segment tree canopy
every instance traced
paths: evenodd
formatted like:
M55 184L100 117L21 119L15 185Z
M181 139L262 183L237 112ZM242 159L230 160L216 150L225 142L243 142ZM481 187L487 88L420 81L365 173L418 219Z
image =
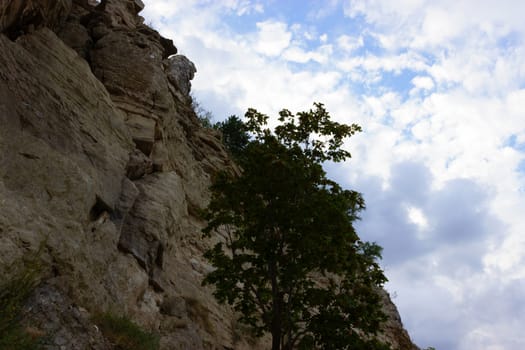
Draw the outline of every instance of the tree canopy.
M236 138L244 141L235 150L235 157L243 172L239 177L221 171L211 187L212 199L205 213L208 224L204 234L220 233L225 238L204 254L215 269L206 276L203 283L214 285L216 298L231 305L240 315L240 321L250 326L258 336L268 332L272 335L272 350L307 349L389 349L372 337L379 329L385 316L381 311L381 300L376 290L387 280L377 262L382 249L375 244L361 241L355 231L353 223L365 206L361 193L345 189L327 177L321 163L327 161L341 162L350 157L350 153L343 148L343 141L361 130L357 124L348 125L333 122L322 104L316 103L311 110L294 114L285 109L279 113L279 124L272 131L268 126L268 117L251 108L245 113L246 122L241 125L239 119L235 119L234 133L243 133L251 138Z
M239 157L246 146L249 142L250 138L247 132L246 126L241 119L234 115L232 115L222 122L218 122L213 125L213 128L221 131L222 135L222 141L226 147L234 157Z

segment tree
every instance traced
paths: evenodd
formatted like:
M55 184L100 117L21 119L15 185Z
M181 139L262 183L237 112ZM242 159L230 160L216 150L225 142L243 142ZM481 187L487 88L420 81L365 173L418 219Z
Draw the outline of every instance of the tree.
M222 132L222 140L224 144L231 154L236 158L240 155L246 146L249 142L249 136L246 129L246 125L242 121L241 119L234 115L231 115L227 120L220 122L215 123L213 127L218 130Z
M364 206L364 201L359 193L345 189L327 178L322 166L325 161L344 161L351 154L342 148L344 140L360 130L360 126L340 124L332 120L322 104L317 103L312 110L295 114L287 110L280 111L279 124L273 131L267 128L268 117L250 108L246 114L246 129L253 137L242 149L236 160L243 170L241 175L236 177L225 172L218 174L212 187L212 199L205 213L208 225L203 231L208 236L215 232L222 232L226 238L204 254L216 269L206 276L203 283L216 286L214 294L218 300L232 305L240 314L240 321L250 326L257 336L269 331L272 337L272 350L309 349L389 349L369 336L376 333L385 317L377 290L386 280L377 262L382 249L375 244L362 242L354 231L353 223Z

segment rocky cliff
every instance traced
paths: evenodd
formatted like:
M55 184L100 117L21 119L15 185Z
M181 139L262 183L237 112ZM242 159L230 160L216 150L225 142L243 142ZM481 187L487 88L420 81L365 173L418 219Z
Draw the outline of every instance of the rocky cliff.
M161 334L161 349L267 349L265 339L257 341L245 334L230 309L216 303L209 289L201 287L202 276L210 269L201 256L209 243L202 239L201 230L204 225L197 212L206 205L211 175L219 169L236 169L215 132L201 127L191 106L190 83L196 70L192 62L178 54L172 42L145 25L138 14L144 6L140 0L13 0L0 3L0 266L7 266L36 251L44 268L41 283L25 306L25 322L45 336L49 349L112 349L111 345L94 324L91 315L106 311L125 315L146 329ZM391 317L383 335L397 349L416 349L403 328L395 307L385 292L385 309Z

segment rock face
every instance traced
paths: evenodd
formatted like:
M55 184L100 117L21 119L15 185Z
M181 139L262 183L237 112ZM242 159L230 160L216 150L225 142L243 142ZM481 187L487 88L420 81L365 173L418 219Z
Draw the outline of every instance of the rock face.
M207 203L211 175L219 169L236 170L215 132L202 128L191 106L190 83L196 70L191 60L179 55L173 43L145 25L138 14L144 6L141 0L52 0L13 1L0 3L0 204L0 266L5 266L36 250L45 269L42 283L28 303L28 323L47 335L49 349L110 349L111 345L96 330L90 318L93 313L118 310L145 328L160 333L162 349L267 349L267 339L255 340L243 333L231 309L217 304L208 288L201 287L202 278L210 268L201 255L210 243L202 239L201 230L204 224L197 214ZM386 310L394 316L384 335L397 349L416 349L403 329L395 307L385 295Z
M44 26L55 28L59 27L62 22L64 22L70 11L72 5L71 0L13 0L11 1L2 1L0 4L0 31L13 38L35 30L37 28Z

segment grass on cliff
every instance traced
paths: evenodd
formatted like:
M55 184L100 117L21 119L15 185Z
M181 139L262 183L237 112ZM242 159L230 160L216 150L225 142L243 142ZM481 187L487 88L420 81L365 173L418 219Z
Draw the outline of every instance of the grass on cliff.
M99 326L101 331L104 335L112 344L116 350L155 350L159 349L159 337L154 334L146 332L128 318L123 316L118 316L111 313L102 313L94 317L95 323Z
M24 312L24 303L37 286L41 272L40 265L32 260L28 262L18 261L9 266L2 266L2 271L5 271L6 276L0 282L0 350L34 350L41 349L40 341L39 337L32 334L28 330L22 323Z

